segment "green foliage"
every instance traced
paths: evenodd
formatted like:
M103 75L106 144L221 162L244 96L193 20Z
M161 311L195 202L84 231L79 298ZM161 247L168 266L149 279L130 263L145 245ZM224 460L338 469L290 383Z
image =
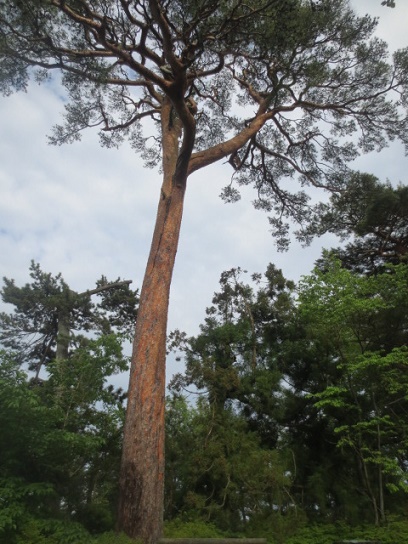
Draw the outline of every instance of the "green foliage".
M323 203L318 206L317 212L303 232L305 239L328 232L335 233L342 241L353 236L353 241L344 247L333 250L342 261L345 266L360 273L373 273L384 272L386 263L397 264L406 261L406 256L408 249L408 224L406 219L408 212L408 188L402 185L395 187L388 183L383 184L373 175L362 173L352 173L348 179L347 190L331 196L329 203ZM320 266L325 266L322 260Z
M285 500L285 488L290 482L284 474L284 466L277 452L268 450L261 447L257 436L249 431L244 419L229 409L217 414L205 401L200 401L195 408L191 408L187 421L184 401L175 398L169 400L171 409L167 414L167 473L166 492L169 503L166 513L168 517L179 516L192 516L199 519L211 521L221 530L236 533L243 530L247 521L251 519L253 512L268 512L273 508L273 504L283 504ZM184 425L180 427L175 422L181 420L176 411L178 407L182 410Z
M0 529L11 539L12 535L38 534L39 541L42 534L51 535L50 529L40 523L50 519L77 519L91 532L111 529L114 524L115 494L120 454L121 431L124 414L121 401L110 387L106 387L106 378L125 364L121 353L120 340L110 337L103 337L89 342L88 346L72 357L70 366L65 373L57 364L49 364L50 378L40 384L31 382L12 358L3 354L0 369L0 470L1 494L3 502L0 517ZM55 529L56 540L60 529Z
M99 535L93 539L87 542L94 544L140 544L140 541L133 539L131 539L122 533L118 533L111 531L113 532L102 533L104 534Z
M275 449L278 433L276 417L279 411L280 375L276 362L280 347L286 335L286 318L293 312L292 283L285 280L279 270L270 264L264 277L255 274L252 280L258 291L241 281L243 270L233 269L222 274L220 282L221 290L213 295L213 306L207 309L207 316L198 336L194 338L188 338L178 331L172 335L172 346L181 350L186 362L186 374L174 377L172 384L174 395L168 400L167 425L167 497L173 509L166 507L167 516L178 516L182 512L196 512L204 519L212 520L220 529L236 532L244 530L255 517L266 518L276 507L284 508L289 500L287 491L290 486L290 474L285 475L286 461ZM200 397L194 408L189 408L178 392L190 386L199 389Z
M204 521L199 519L193 520L187 520L177 518L166 522L164 526L164 537L169 538L225 538L226 534L214 525L213 523Z
M48 483L27 483L21 478L3 476L0 480L0 494L2 507L0 511L0 541L13 540L13 535L21 528L31 523L30 510L38 504L41 504L46 499L53 496L53 489Z
M67 359L71 351L87 342L83 335L92 331L100 335L119 334L128 338L133 331L138 299L137 293L130 290L128 282L117 281L109 283L104 276L97 283L96 289L79 293L72 291L63 279L61 273L54 276L42 271L39 264L32 262L30 268L31 282L19 288L12 279L3 278L4 285L1 292L2 301L13 306L13 312L0 312L0 344L6 348L12 350L21 363L29 363L31 370L35 370L38 377L42 368L55 359ZM95 304L91 299L91 295L97 295L101 300Z
M24 523L15 539L10 542L17 544L88 544L90 541L90 534L78 523L55 520L45 520L31 519L25 525Z
M333 544L336 540L340 540L345 537L344 531L344 527L340 525L326 525L323 524L319 525L310 525L303 528L293 536L289 537L285 544Z
M242 283L239 269L222 274L220 292L216 293L199 336L189 339L181 333L174 334L172 340L185 356L187 373L173 380L174 391L197 387L201 396L193 408L177 392L168 400L167 491L166 515L170 518L198 514L224 530L242 531L246 534L264 534L269 526L276 542L283 542L306 520L345 520L352 525L370 519L385 524L387 511L402 512L405 505L407 410L405 369L407 365L408 271L404 265L390 266L381 274L364 277L343 268L340 263L326 254L322 265L300 283L297 309L292 302L291 288L273 267L269 267L264 284L261 276L254 275L254 287ZM283 377L290 387L282 387Z
M299 297L301 314L308 325L310 341L324 344L336 371L335 380L313 394L317 411L332 419L334 435L338 447L351 453L355 460L361 487L369 498L376 523L384 522L386 517L384 501L393 502L391 494L406 490L406 439L407 425L406 418L407 404L406 391L408 386L405 369L408 363L406 346L408 313L408 270L406 265L388 266L383 274L372 276L360 276L342 268L339 261L335 261L326 255L325 263L301 283Z
M138 541L130 538L123 534L119 534L113 531L99 534L93 537L87 532L81 524L70 521L50 520L41 520L32 518L28 520L22 525L18 534L14 535L10 534L3 540L0 533L0 543L3 544L138 544Z
M1 315L0 326L3 343L17 352L0 352L0 492L2 504L0 512L0 534L9 544L50 542L55 544L90 542L90 535L112 530L115 524L117 487L124 416L123 393L109 384L109 378L128 369L128 358L122 354L124 335L112 333L119 328L126 333L126 321L135 310L137 296L128 289L128 282L116 282L114 289L103 277L92 294L102 295L102 303L95 305L90 302L91 291L81 295L72 292L59 275L55 277L42 272L39 265L31 264L32 283L20 288L7 278L2 293L4 301L14 305L14 313ZM61 318L67 326L70 347L61 358ZM88 331L93 328L100 333L92 337L72 334L72 330ZM23 371L25 361L36 371L35 375Z
M408 272L407 265L387 266L382 274L362 276L348 270L326 253L319 266L299 284L297 307L293 299L293 286L271 265L264 276L254 274L251 285L242 282L239 268L224 273L198 337L188 338L179 331L172 336L172 346L180 349L186 360L186 375L176 377L166 406L166 537L264 536L273 544L332 544L334 540L360 538L379 540L384 544L401 544L407 540L407 524L389 515L403 513L406 508L407 420L407 372ZM11 353L2 352L0 368L0 541L9 544L126 543L128 538L109 532L115 525L117 483L123 418L122 395L106 384L109 377L126 368L119 337L111 334L83 340L68 360L49 360L46 380L31 380ZM184 386L198 388L200 399L191 406L180 393ZM371 516L379 526L358 525ZM283 388L283 378L291 385Z
M333 544L333 542L345 540L347 541L360 540L365 540L379 542L382 544L403 544L407 542L408 534L408 523L405 519L392 518L385 526L379 527L375 527L371 525L358 525L351 527L345 523L310 525L304 527L298 531L292 536L285 540L285 544Z
M258 514L253 517L245 527L244 533L246 537L255 538L266 538L269 544L285 544L291 536L297 533L300 529L304 527L307 522L306 514L300 509L295 506L282 511L276 511L267 515Z
M277 427L273 424L279 410L277 399L281 389L279 368L277 362L280 355L280 347L284 342L288 332L287 325L294 310L293 291L293 283L286 281L281 272L270 264L264 276L254 274L252 280L258 291L242 281L241 277L246 272L239 269L232 269L222 274L220 281L221 291L214 294L213 305L206 310L207 317L200 327L200 334L192 339L178 333L173 343L185 356L186 371L184 376L176 375L171 385L177 392L192 385L208 396L209 403L218 414L235 402L235 408L244 415L251 430L262 433L262 440L272 446L276 438Z

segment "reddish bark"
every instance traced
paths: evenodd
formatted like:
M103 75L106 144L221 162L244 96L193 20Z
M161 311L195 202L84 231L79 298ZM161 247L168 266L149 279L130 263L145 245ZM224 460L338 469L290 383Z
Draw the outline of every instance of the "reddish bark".
M157 542L162 532L164 492L164 424L166 333L170 285L177 249L183 210L186 180L176 177L180 123L172 121L172 106L163 103L162 120L163 166L164 178L158 207L157 218L148 262L141 292L131 366L120 481L119 515L118 528L129 536L140 539L146 544Z
M192 154L195 135L195 120L186 107L182 94L175 87L167 90L170 97L164 98L161 107L161 118L163 161L163 181L150 253L141 292L133 349L124 436L120 483L118 529L125 532L130 537L141 539L144 544L155 544L162 535L164 494L164 431L166 333L170 286L178 244L187 178L190 173L216 161L238 149L254 135L271 115L264 113L234 138L203 153Z

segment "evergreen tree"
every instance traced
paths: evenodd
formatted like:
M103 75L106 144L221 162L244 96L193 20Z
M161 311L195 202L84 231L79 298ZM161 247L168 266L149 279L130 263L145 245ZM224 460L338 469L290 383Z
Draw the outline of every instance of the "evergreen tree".
M116 515L119 466L121 449L125 394L108 383L110 376L128 369L128 360L122 353L122 344L128 338L136 316L138 296L129 287L129 281L108 282L103 276L95 289L78 294L72 291L59 273L56 277L42 271L39 265L33 262L30 267L31 283L18 288L13 280L4 278L3 301L13 306L13 312L0 314L1 343L8 350L1 352L0 377L0 476L3 514L0 518L0 536L11 543L23 537L25 530L48 535L65 520L80 522L93 533L113 528ZM91 295L98 295L101 300L96 304L91 301Z
M244 415L251 430L255 431L269 447L275 446L278 439L277 417L280 410L281 378L279 367L280 347L287 335L287 324L294 309L292 294L295 285L283 277L282 272L270 263L265 275L253 274L254 287L244 283L241 278L244 272L239 267L222 273L220 281L221 291L214 294L213 305L206 310L207 316L198 336L189 338L179 332L173 333L173 347L178 346L184 355L185 373L174 377L170 385L177 391L193 387L201 394L205 393L214 412L221 415L223 411L231 407Z
M344 247L334 250L345 266L360 273L374 273L383 271L387 263L395 264L406 263L408 252L408 187L400 185L394 188L390 183L382 184L373 175L357 173L351 176L346 192L340 192L331 196L329 203L320 204L319 211L306 229L308 236L322 235L327 232L335 233L343 241L353 236L353 241ZM324 266L323 260L320 266Z
M176 433L173 426L167 430L170 441L168 454L180 471L172 469L173 474L183 475L178 503L179 512L192 510L211 520L224 530L247 530L253 525L274 515L276 511L286 511L291 502L289 473L285 473L284 455L277 448L282 436L279 417L282 411L282 386L279 365L280 345L286 337L286 323L293 310L292 292L294 285L283 278L282 272L270 264L265 274L253 274L253 288L242 281L243 271L239 268L221 273L220 290L213 295L213 305L206 310L207 316L198 336L189 338L178 330L171 335L171 347L179 349L184 357L186 368L184 375L176 375L172 381L171 420L177 413L173 411L181 401L180 414L186 422L186 408L179 396L182 391L192 391L198 395L197 408L187 412L189 448L185 449L183 439L175 442L184 452L174 448ZM175 460L175 452L179 453L181 459ZM170 492L175 495L176 482Z
M35 379L38 379L41 369L55 359L63 361L69 358L71 353L83 343L85 339L83 335L92 331L102 334L119 333L130 340L137 313L138 293L130 290L129 285L132 281L123 281L119 278L114 282L108 282L104 276L97 281L96 288L82 293L77 293L70 289L60 274L53 276L42 271L39 264L32 262L30 268L31 283L19 288L12 279L3 278L4 284L1 293L2 301L13 306L13 312L0 312L0 342L6 348L12 351L21 363L28 363L29 369L35 371ZM97 303L92 302L91 295L97 295L101 300Z
M252 526L274 515L277 509L284 511L291 500L289 490L291 482L289 476L285 472L285 463L278 450L263 447L259 436L250 429L244 417L238 413L230 406L220 412L203 397L199 398L194 407L188 407L184 398L174 394L168 401L166 451L166 514L169 518L176 517L186 520L193 519L201 519L214 524L220 529L231 534L250 531Z

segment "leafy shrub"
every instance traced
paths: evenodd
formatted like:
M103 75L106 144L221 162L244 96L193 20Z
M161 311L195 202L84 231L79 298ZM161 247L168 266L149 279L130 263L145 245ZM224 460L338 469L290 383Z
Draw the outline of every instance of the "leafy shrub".
M97 536L90 542L93 544L137 544L137 541L131 539L125 535L116 533L113 531L107 532Z
M381 544L406 544L408 541L408 521L391 518L388 523L388 524L382 527L365 526L352 531L353 538L363 538L369 540L377 540L381 542Z
M22 478L12 477L0 478L0 496L1 500L0 517L0 543L12 544L16 535L22 530L31 526L34 518L31 513L35 507L38 511L43 500L53 496L53 490L47 483L28 483Z
M325 525L308 525L296 532L297 533L286 540L285 544L331 544L335 541L346 537L341 528L331 524Z
M289 537L297 533L306 523L306 516L300 509L298 512L290 511L283 515L279 513L275 513L264 516L254 516L244 529L244 533L246 537L262 538L266 538L270 544L285 544Z
M395 519L390 519L388 525L381 527L376 527L372 525L368 525L352 527L342 523L334 524L309 525L302 528L284 542L286 544L331 544L342 539L349 540L357 539L373 541L378 541L382 544L406 544L408 541L408 521Z
M90 540L90 535L81 524L73 522L54 520L44 520L32 518L23 525L8 544L89 544Z
M184 521L180 519L175 519L165 523L164 536L170 538L220 538L225 537L225 534L218 529L212 523L208 523L201 520L188 521Z

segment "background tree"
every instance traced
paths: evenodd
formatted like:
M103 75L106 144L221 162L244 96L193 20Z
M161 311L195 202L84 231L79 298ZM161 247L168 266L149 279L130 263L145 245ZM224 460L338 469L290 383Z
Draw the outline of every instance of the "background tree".
M212 523L219 529L233 535L250 532L253 527L261 527L265 520L275 516L277 509L285 510L290 500L290 478L285 472L285 462L279 451L262 446L260 436L250 429L244 417L231 406L220 412L204 397L200 397L194 407L188 407L182 397L174 394L169 400L170 408L167 414L166 459L166 517L184 520L202 520ZM184 424L188 423L189 433L184 426L180 428L176 425L181 417Z
M191 387L201 395L205 394L214 413L221 415L227 409L232 407L246 419L249 429L259 434L264 444L270 447L276 446L278 435L277 416L281 409L279 401L281 393L281 373L279 368L280 346L287 337L287 324L294 310L294 301L291 295L295 285L283 277L282 272L270 264L265 274L253 274L254 286L244 283L242 277L244 273L239 267L222 273L220 281L221 290L213 295L213 305L206 310L207 317L200 327L200 335L190 338L178 332L173 335L173 347L178 346L184 355L185 371L184 375L175 375L170 385L177 391L187 390Z
M327 232L335 233L343 241L353 236L353 241L342 248L335 249L335 253L342 261L345 266L360 273L374 273L383 271L385 264L390 263L395 264L406 263L408 251L408 187L401 185L394 187L389 183L383 184L373 175L361 173L356 173L351 176L346 192L340 192L331 196L329 203L323 203L319 205L319 211L305 230L306 236L319 236Z
M308 213L308 198L302 187L312 186L334 191L344 186L348 163L362 151L380 149L395 136L406 142L406 119L401 115L406 81L407 51L396 52L392 66L386 62L386 45L372 36L376 22L369 17L357 18L345 0L323 0L317 4L305 1L258 0L250 6L240 0L213 2L142 0L132 3L122 0L113 3L51 0L29 1L3 0L0 18L0 50L1 90L24 89L30 74L40 80L51 70L59 69L69 98L65 125L55 128L53 143L73 142L87 126L99 126L102 145L117 145L127 136L137 151L142 151L149 164L162 160L163 179L154 234L142 290L135 335L124 442L119 526L130 535L154 542L160 536L163 500L164 442L164 394L166 325L170 283L177 248L187 177L197 170L227 157L234 170L234 182L253 185L260 195L255 204L271 213L270 223L282 246L287 245L287 218L306 224ZM228 185L223 194L228 201L238 199L237 188ZM148 120L148 131L157 129L155 140L147 139L142 130L142 120ZM292 193L284 183L293 178L299 179ZM353 144L352 133L361 135Z
M206 310L207 315L198 335L190 338L178 331L172 334L172 346L179 348L183 355L186 369L184 375L176 375L171 382L172 394L168 422L175 421L177 413L189 422L189 434L179 441L173 424L168 430L168 455L172 462L172 473L181 477L181 481L170 478L168 484L179 489L177 514L191 512L210 520L223 530L250 532L252 528L265 526L281 513L288 514L292 505L290 471L288 471L286 453L279 447L282 439L280 417L283 411L281 374L279 368L280 347L287 335L286 330L288 318L294 310L292 294L294 285L283 278L282 272L270 264L265 274L253 274L251 286L243 281L244 271L238 268L223 272L220 281L221 290L213 295L213 305ZM182 403L180 412L173 410L183 401L179 398L180 392L194 391L198 396L197 407L187 412L189 419L185 417L186 404Z
M340 373L333 360L333 354L327 337L313 335L313 330L308 328L308 324L297 308L287 325L287 331L284 343L279 346L279 369L283 383L279 423L281 430L281 446L286 450L292 479L291 495L295 504L305 513L311 522L345 519L350 523L360 520L360 513L356 511L356 507L361 501L356 489L354 474L349 470L350 463L346 456L336 448L336 438L334 432L334 422L328 413L324 418L315 406L315 401L311 395L321 391L330 383L335 383Z
M172 382L173 396L169 401L168 438L167 516L203 516L225 530L240 527L247 533L256 525L259 535L268 525L285 524L286 516L299 511L298 524L305 514L310 521L321 522L345 520L352 525L362 521L385 523L387 511L399 514L406 504L405 490L406 468L405 453L406 413L405 384L407 313L406 266L389 267L381 274L365 276L345 269L326 254L322 266L300 283L298 304L294 302L291 283L285 281L280 272L270 265L264 278L254 274L252 287L242 281L242 270L234 269L221 274L221 291L216 292L198 336L189 339L178 331L172 336L173 344L180 347L186 363L186 374L175 376ZM268 473L275 485L268 489L254 477L251 493L229 463L240 466L241 461L233 446L236 439L245 446L246 469L269 455L269 464L277 469ZM199 394L197 407L189 408L179 393ZM241 501L238 505L234 493L238 488ZM240 511L239 520L233 516Z
M13 310L0 315L0 332L2 344L8 350L1 352L0 377L1 400L0 413L1 431L0 476L4 510L0 522L0 534L10 543L31 529L39 535L54 535L54 529L67 521L81 522L91 532L99 532L113 528L116 515L119 467L123 429L125 395L107 382L111 376L128 369L128 359L122 354L122 344L129 339L129 331L133 328L137 310L137 293L130 290L128 281L109 282L103 276L95 289L79 294L72 291L59 273L56 277L42 271L39 265L32 262L30 269L32 282L18 288L13 280L5 278L2 293L3 301L13 306ZM101 300L97 303L91 302L91 295L97 295ZM83 535L79 527L75 537L79 542ZM61 339L62 329L67 336Z
M0 541L12 544L20 542L89 542L90 534L113 529L116 514L118 482L124 413L123 395L107 383L111 376L128 368L128 359L122 355L121 340L114 335L103 335L75 351L68 364L62 369L59 361L53 360L47 365L47 379L35 382L21 369L20 360L14 360L11 354L1 353L0 377L0 489L2 500L0 519Z
M97 281L96 288L82 293L77 293L70 289L59 273L56 277L42 271L39 264L32 262L30 268L31 283L21 287L16 286L14 280L3 277L4 285L1 291L2 302L13 305L13 312L0 312L0 342L6 348L12 351L21 363L28 363L29 369L35 371L35 379L38 379L41 369L56 358L60 363L69 358L70 354L84 342L84 334L94 331L100 334L120 333L130 340L137 313L138 293L129 288L130 281L123 281L119 278L114 282L108 282L104 276ZM93 303L91 295L99 295L99 303Z
M355 473L371 504L371 508L376 524L383 523L386 517L386 502L390 492L405 488L406 464L404 457L405 423L406 408L405 390L407 295L407 269L405 265L391 266L382 274L369 277L359 276L341 268L339 262L328 260L325 272L317 270L302 282L300 296L300 311L306 316L310 332L309 337L318 340L323 337L331 352L332 365L337 369L337 378L331 379L319 393L315 393L316 407L327 412L332 421L339 446L352 451L355 459Z

